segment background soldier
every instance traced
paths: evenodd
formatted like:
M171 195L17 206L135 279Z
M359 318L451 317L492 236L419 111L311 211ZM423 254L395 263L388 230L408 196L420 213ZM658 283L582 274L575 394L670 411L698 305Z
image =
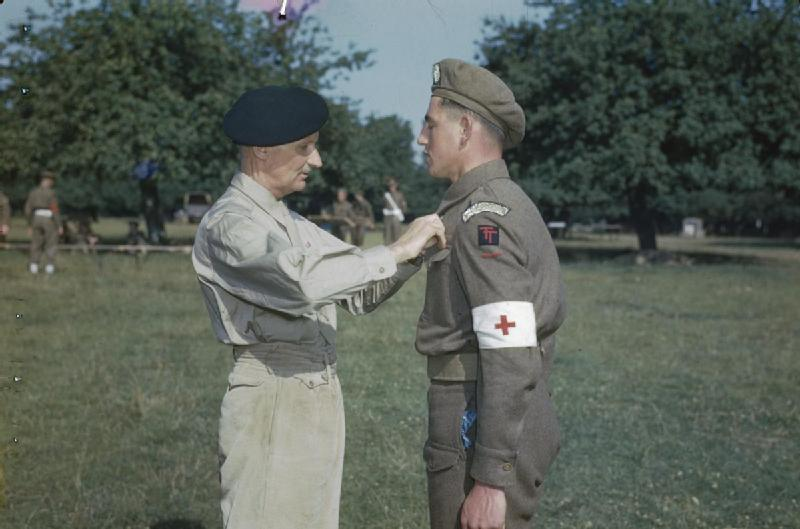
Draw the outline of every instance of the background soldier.
M42 254L45 256L45 272L50 275L55 271L54 263L57 250L58 238L63 232L61 226L58 202L53 187L55 178L55 174L49 171L43 171L40 176L40 184L29 192L24 208L24 213L29 222L31 239L29 271L34 274L38 273Z
M7 197L1 190L0 193L0 242L5 242L7 234L10 232L11 210L9 199Z
M353 210L355 218L355 226L352 232L352 244L356 246L361 246L364 242L365 232L369 229L374 229L374 214L371 204L365 198L362 191L359 190L354 193L355 202L353 204Z
M390 244L398 239L402 232L402 224L405 219L405 213L407 213L407 204L403 193L399 190L397 181L392 176L386 179L387 190L384 194L383 212L384 218L383 220L384 226L383 236L384 240L384 244Z
M439 207L450 247L430 255L425 304L418 326L416 349L428 356L429 392L429 432L424 454L428 470L431 529L478 528L530 529L545 474L559 449L559 430L547 383L554 353L554 333L564 319L561 278L555 246L535 205L509 177L502 151L519 143L524 135L524 114L507 85L487 70L448 58L434 65L432 95L418 143L424 147L429 174L452 182Z
M332 205L332 234L343 241L347 241L352 229L356 227L356 219L352 204L348 201L348 191L344 188L338 188L336 199Z

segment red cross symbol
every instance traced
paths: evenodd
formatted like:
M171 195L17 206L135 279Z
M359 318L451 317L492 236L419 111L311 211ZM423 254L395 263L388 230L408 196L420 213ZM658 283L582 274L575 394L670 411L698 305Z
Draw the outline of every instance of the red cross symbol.
M502 330L503 335L509 335L508 329L516 326L515 322L511 321L511 322L507 321L507 315L501 315L499 323L495 324L494 328Z

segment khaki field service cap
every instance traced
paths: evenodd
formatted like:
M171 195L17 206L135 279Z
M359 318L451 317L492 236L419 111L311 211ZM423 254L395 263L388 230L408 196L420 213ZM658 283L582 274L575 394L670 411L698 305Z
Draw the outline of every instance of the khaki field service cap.
M444 59L433 65L433 83L431 89L432 95L453 101L475 112L504 131L505 137L503 147L507 149L521 143L525 132L525 115L520 105L516 103L514 94L502 80L487 69L455 59Z

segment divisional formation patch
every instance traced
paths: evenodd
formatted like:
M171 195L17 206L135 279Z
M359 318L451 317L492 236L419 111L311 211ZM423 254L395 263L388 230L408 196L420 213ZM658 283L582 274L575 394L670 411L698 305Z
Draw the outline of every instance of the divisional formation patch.
M500 232L498 227L491 225L478 225L478 245L483 246L489 245L494 246L499 245Z

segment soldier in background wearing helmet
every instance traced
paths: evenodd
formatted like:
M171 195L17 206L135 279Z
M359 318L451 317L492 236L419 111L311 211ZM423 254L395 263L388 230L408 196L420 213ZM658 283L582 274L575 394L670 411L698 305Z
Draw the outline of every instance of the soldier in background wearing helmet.
M40 176L40 184L29 192L24 208L24 215L28 220L30 227L29 231L31 236L29 267L30 272L34 274L38 273L43 254L45 259L45 273L52 274L55 270L54 266L58 243L58 237L64 232L61 224L58 201L54 189L55 174L49 171L43 171Z
M502 150L519 144L525 132L524 113L505 83L486 69L448 58L434 65L432 94L418 142L422 146L430 176L451 181L437 212L444 222L448 248L427 254L428 270L425 304L418 325L416 347L428 357L429 393L429 428L424 453L427 469L432 529L518 529L531 527L547 470L559 450L559 429L548 383L554 352L554 334L565 318L560 266L554 245L536 206L509 177Z

